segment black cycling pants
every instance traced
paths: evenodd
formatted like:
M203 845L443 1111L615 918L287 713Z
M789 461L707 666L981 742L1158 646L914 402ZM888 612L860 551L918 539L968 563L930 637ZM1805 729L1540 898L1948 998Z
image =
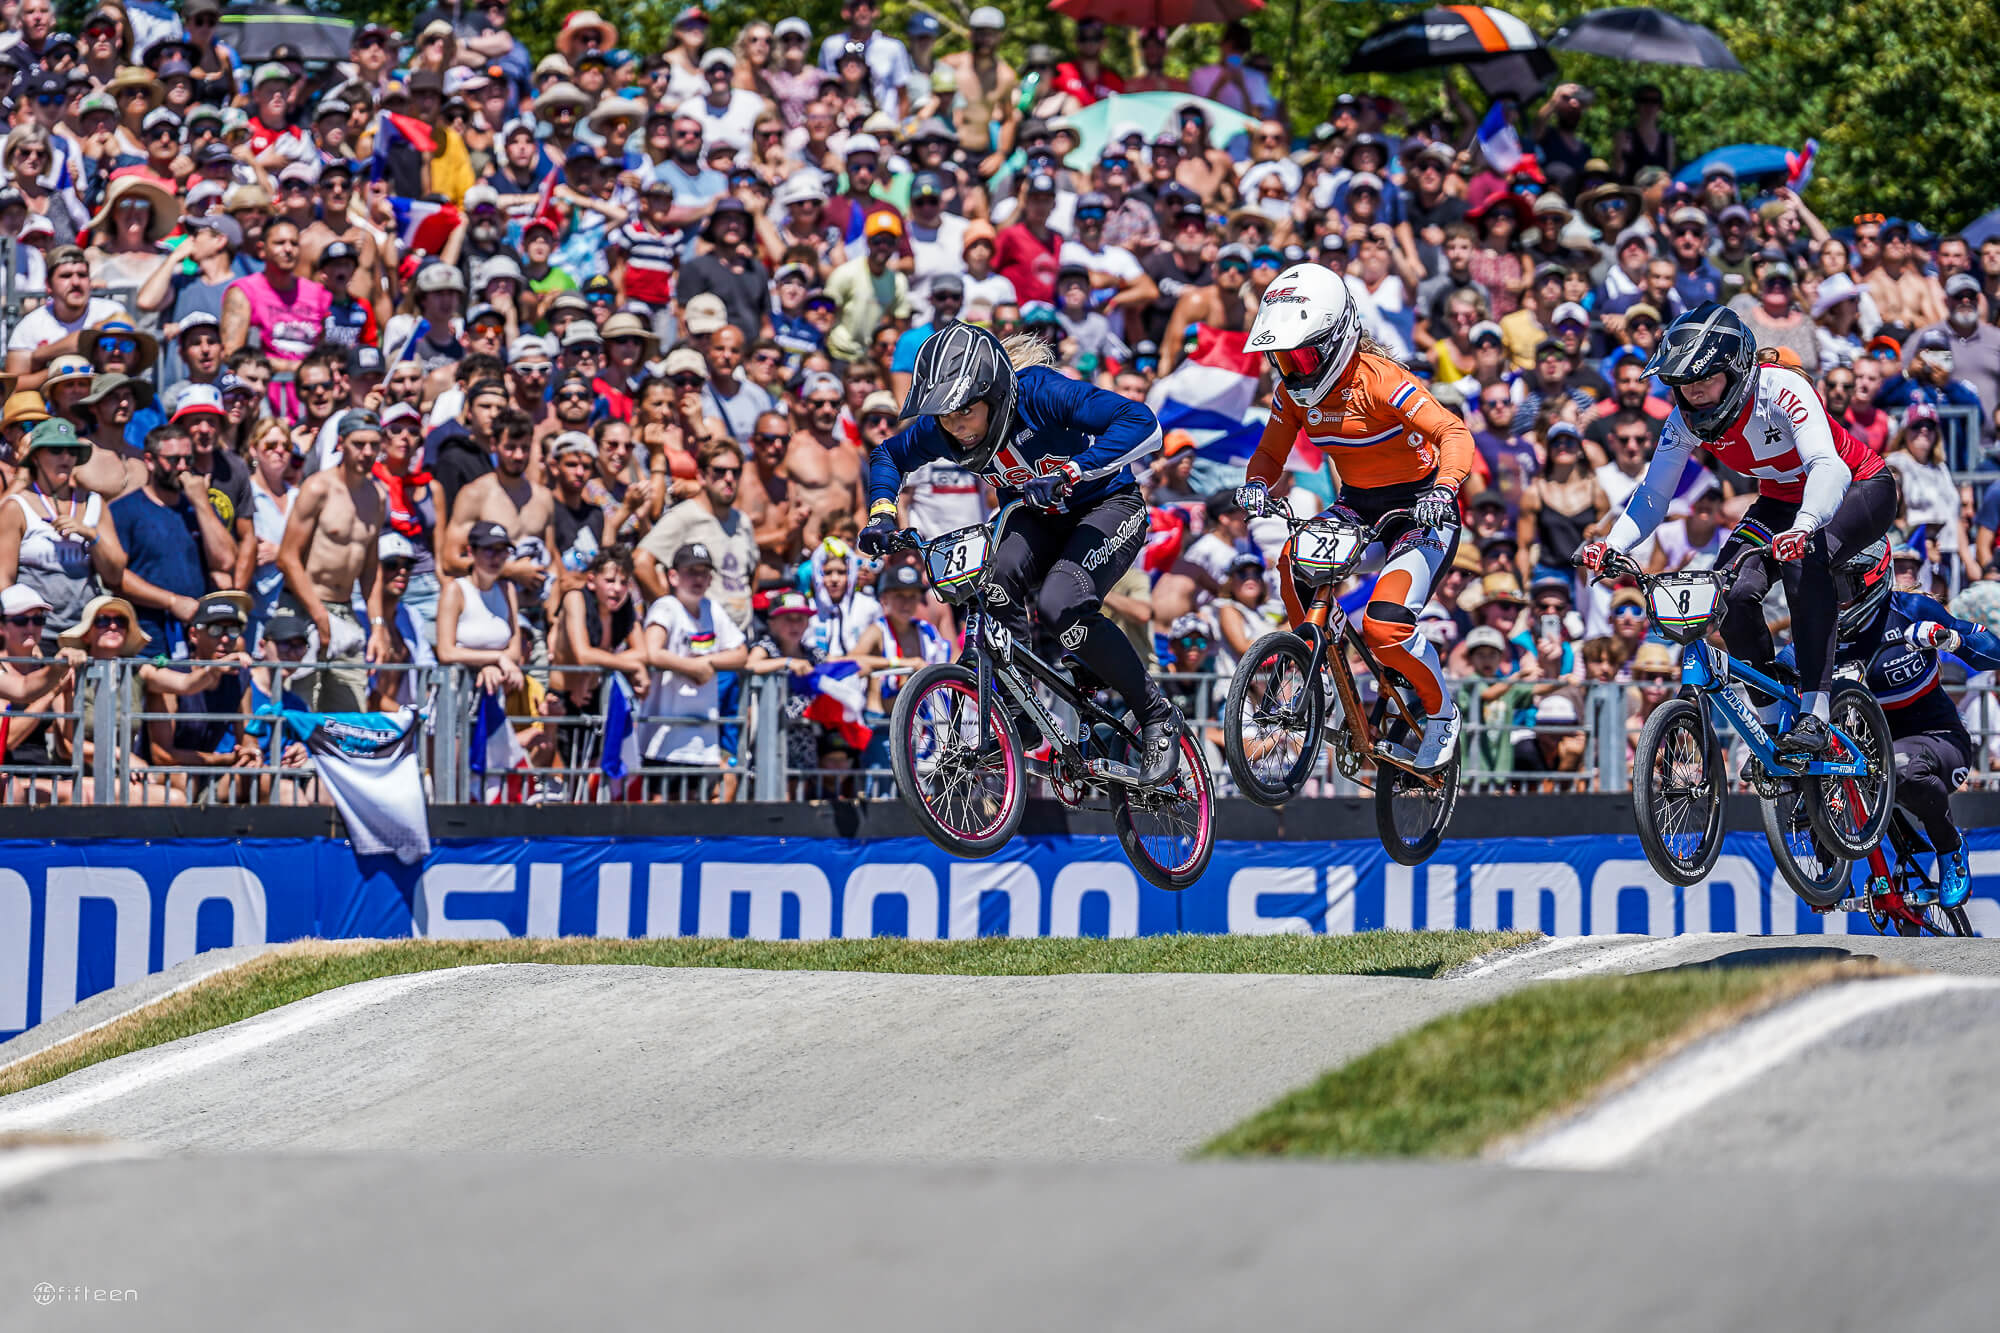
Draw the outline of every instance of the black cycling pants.
M1046 513L1023 506L1011 513L989 566L987 605L990 613L1022 643L1029 642L1028 607L1034 605L1044 630L1122 697L1143 721L1158 715L1162 699L1129 639L1100 613L1104 598L1144 548L1149 522L1144 500L1136 488L1118 491L1085 508Z
M1971 769L1967 739L1944 731L1912 735L1893 741L1896 780L1896 802L1916 816L1936 852L1946 855L1960 846L1962 839L1950 816L1949 795L1963 784Z
M1831 519L1810 538L1804 558L1780 566L1790 613L1802 691L1829 691L1834 665L1839 605L1832 571L1844 560L1886 534L1896 516L1897 490L1893 474L1886 471L1854 483ZM1760 667L1774 659L1773 639L1761 605L1770 585L1772 558L1748 559L1728 594L1721 634L1730 653L1738 659ZM1760 496L1716 559L1720 567L1752 540L1744 529L1755 525L1774 535L1788 529L1797 517L1798 503Z

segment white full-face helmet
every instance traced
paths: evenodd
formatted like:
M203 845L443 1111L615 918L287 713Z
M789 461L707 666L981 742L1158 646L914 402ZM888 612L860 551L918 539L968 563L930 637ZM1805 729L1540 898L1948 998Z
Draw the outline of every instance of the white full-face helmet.
M1315 407L1344 376L1352 362L1362 337L1360 314L1343 278L1321 264L1299 263L1284 270L1266 288L1247 343L1248 351L1265 354L1289 397L1301 407Z

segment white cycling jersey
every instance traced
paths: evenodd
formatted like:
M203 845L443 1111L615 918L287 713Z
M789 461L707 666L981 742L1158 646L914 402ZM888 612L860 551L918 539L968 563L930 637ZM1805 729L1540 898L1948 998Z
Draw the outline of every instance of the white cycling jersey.
M1832 420L1810 379L1798 370L1776 365L1759 365L1755 388L1743 412L1718 441L1703 442L1685 423L1678 407L1669 415L1648 470L1607 537L1610 546L1628 553L1656 529L1691 466L1694 451L1705 447L1728 469L1757 478L1760 496L1799 505L1793 526L1814 532L1832 518L1852 481L1878 474L1884 466L1880 457Z

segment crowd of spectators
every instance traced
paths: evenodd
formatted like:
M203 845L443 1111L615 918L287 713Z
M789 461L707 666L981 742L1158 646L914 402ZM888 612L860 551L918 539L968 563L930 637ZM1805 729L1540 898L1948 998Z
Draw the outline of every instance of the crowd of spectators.
M1424 616L1467 700L1469 767L1496 774L1581 772L1588 683L1629 683L1628 723L1667 695L1675 671L1632 594L1578 584L1566 558L1634 489L1669 408L1642 368L1665 322L1705 299L1738 308L1762 344L1815 377L1840 422L1887 456L1903 485L1897 575L1984 620L2000 609L2000 488L1978 486L2000 403L2000 248L1869 213L1831 228L1791 189L1718 166L1685 183L1659 91L1645 87L1606 143L1581 134L1590 91L1572 83L1509 110L1530 153L1503 173L1477 147L1478 112L1450 98L1434 113L1351 92L1324 108L1284 107L1244 29L1226 29L1221 60L1176 75L1172 35L1075 24L1067 51L1014 42L998 9L975 8L961 37L924 12L886 33L874 0L850 0L833 32L790 17L719 34L699 6L678 12L666 50L632 51L598 12L568 14L550 50L531 50L509 30L509 0L419 13L408 34L357 24L345 60L245 59L222 36L217 0L90 6L77 35L58 31L50 0L1 0L0 247L7 323L0 443L0 578L7 767L66 767L93 739L64 720L89 658L140 657L133 704L150 714L133 765L218 770L258 761L256 704L279 698L324 711L384 710L419 701L409 667L460 666L477 689L503 696L537 767L589 767L585 727L620 676L642 715L647 763L724 772L742 755L746 682L850 659L866 671L872 720L892 703L900 670L953 655L959 629L913 568L855 553L868 447L896 430L917 347L954 319L1047 338L1067 373L1142 399L1191 356L1203 331L1241 335L1277 272L1306 259L1342 272L1368 327L1471 423L1479 452L1455 567ZM1231 496L1242 468L1177 430L1145 468L1153 540L1105 609L1189 702L1273 621L1280 524L1248 521ZM1710 561L1755 485L1708 462L1642 556L1656 570ZM902 516L930 535L982 520L994 502L984 479L940 463L907 479ZM875 766L879 749L811 721L796 698L783 727L788 763L801 773ZM1077 112L1123 91L1190 94L1150 130L1118 117L1085 148ZM1329 466L1290 475L1295 511L1330 502L1336 479ZM251 778L178 778L176 798Z

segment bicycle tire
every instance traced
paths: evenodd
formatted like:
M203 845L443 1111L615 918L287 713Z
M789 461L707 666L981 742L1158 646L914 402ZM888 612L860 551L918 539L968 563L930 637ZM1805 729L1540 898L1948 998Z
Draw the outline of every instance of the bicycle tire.
M1415 842L1406 840L1396 826L1396 800L1413 792L1434 792L1409 772L1388 764L1378 764L1374 806L1378 837L1385 851L1396 862L1408 866L1421 865L1435 853L1445 834L1453 814L1458 793L1460 760L1455 756L1436 774L1442 778L1441 799L1433 801L1423 835Z
M1306 641L1290 631L1278 630L1259 638L1239 661L1231 680L1222 720L1224 756L1234 782L1245 797L1263 806L1276 806L1294 798L1309 779L1319 758L1325 720L1324 703L1318 685L1309 672L1311 653ZM1263 684L1267 662L1294 670L1305 692L1299 756L1272 781L1256 771L1255 760L1247 753L1243 721L1254 714L1261 702L1252 697Z
M1941 909L1958 937L1973 937L1974 931L1964 908L1962 906Z
M1817 908L1833 906L1846 896L1852 881L1852 862L1836 855L1829 857L1808 812L1800 807L1811 798L1802 790L1793 790L1771 800L1760 800L1760 814L1766 837L1781 876L1799 898ZM1796 842L1802 834L1806 842L1803 848Z
M1867 856L1880 842L1894 807L1893 743L1887 718L1878 701L1868 691L1849 687L1836 692L1830 710L1834 724L1854 737L1863 750L1876 777L1859 779L1807 776L1802 783L1811 799L1810 809L1815 830L1827 848L1853 861ZM1864 808L1869 810L1868 818L1858 824L1846 813L1856 786Z
M932 664L915 671L898 694L890 722L889 747L899 794L926 835L935 845L955 856L971 859L984 857L1010 841L1018 829L1025 811L1026 768L1019 737L1009 712L993 694L984 701L993 737L998 739L1003 785L994 819L975 829L962 829L948 822L925 797L922 764L936 760L919 757L913 729L917 724L919 709L935 694L948 692L965 701L977 698L977 674L956 664ZM950 724L962 728L966 722L961 718ZM924 725L934 725L928 716Z
M1133 804L1135 797L1143 803L1156 796L1154 791L1118 785L1113 796L1114 826L1129 861L1145 880L1164 890L1179 892L1199 881L1212 856L1215 832L1213 788L1206 762L1184 723L1181 729L1180 766L1172 782L1183 803L1192 800L1196 809L1193 844L1188 854L1172 867L1163 864L1146 844L1147 836L1135 824Z
M1704 728L1699 706L1691 700L1675 699L1664 702L1652 713L1640 735L1632 777L1633 806L1638 835L1650 865L1666 880L1684 886L1697 883L1709 873L1721 851L1725 779L1722 755L1713 733ZM1668 793L1662 790L1661 776L1653 766L1677 738L1684 738L1698 750L1706 734L1707 753L1701 756L1700 785L1708 790L1708 808L1701 821L1700 840L1686 855L1669 848L1660 826Z

